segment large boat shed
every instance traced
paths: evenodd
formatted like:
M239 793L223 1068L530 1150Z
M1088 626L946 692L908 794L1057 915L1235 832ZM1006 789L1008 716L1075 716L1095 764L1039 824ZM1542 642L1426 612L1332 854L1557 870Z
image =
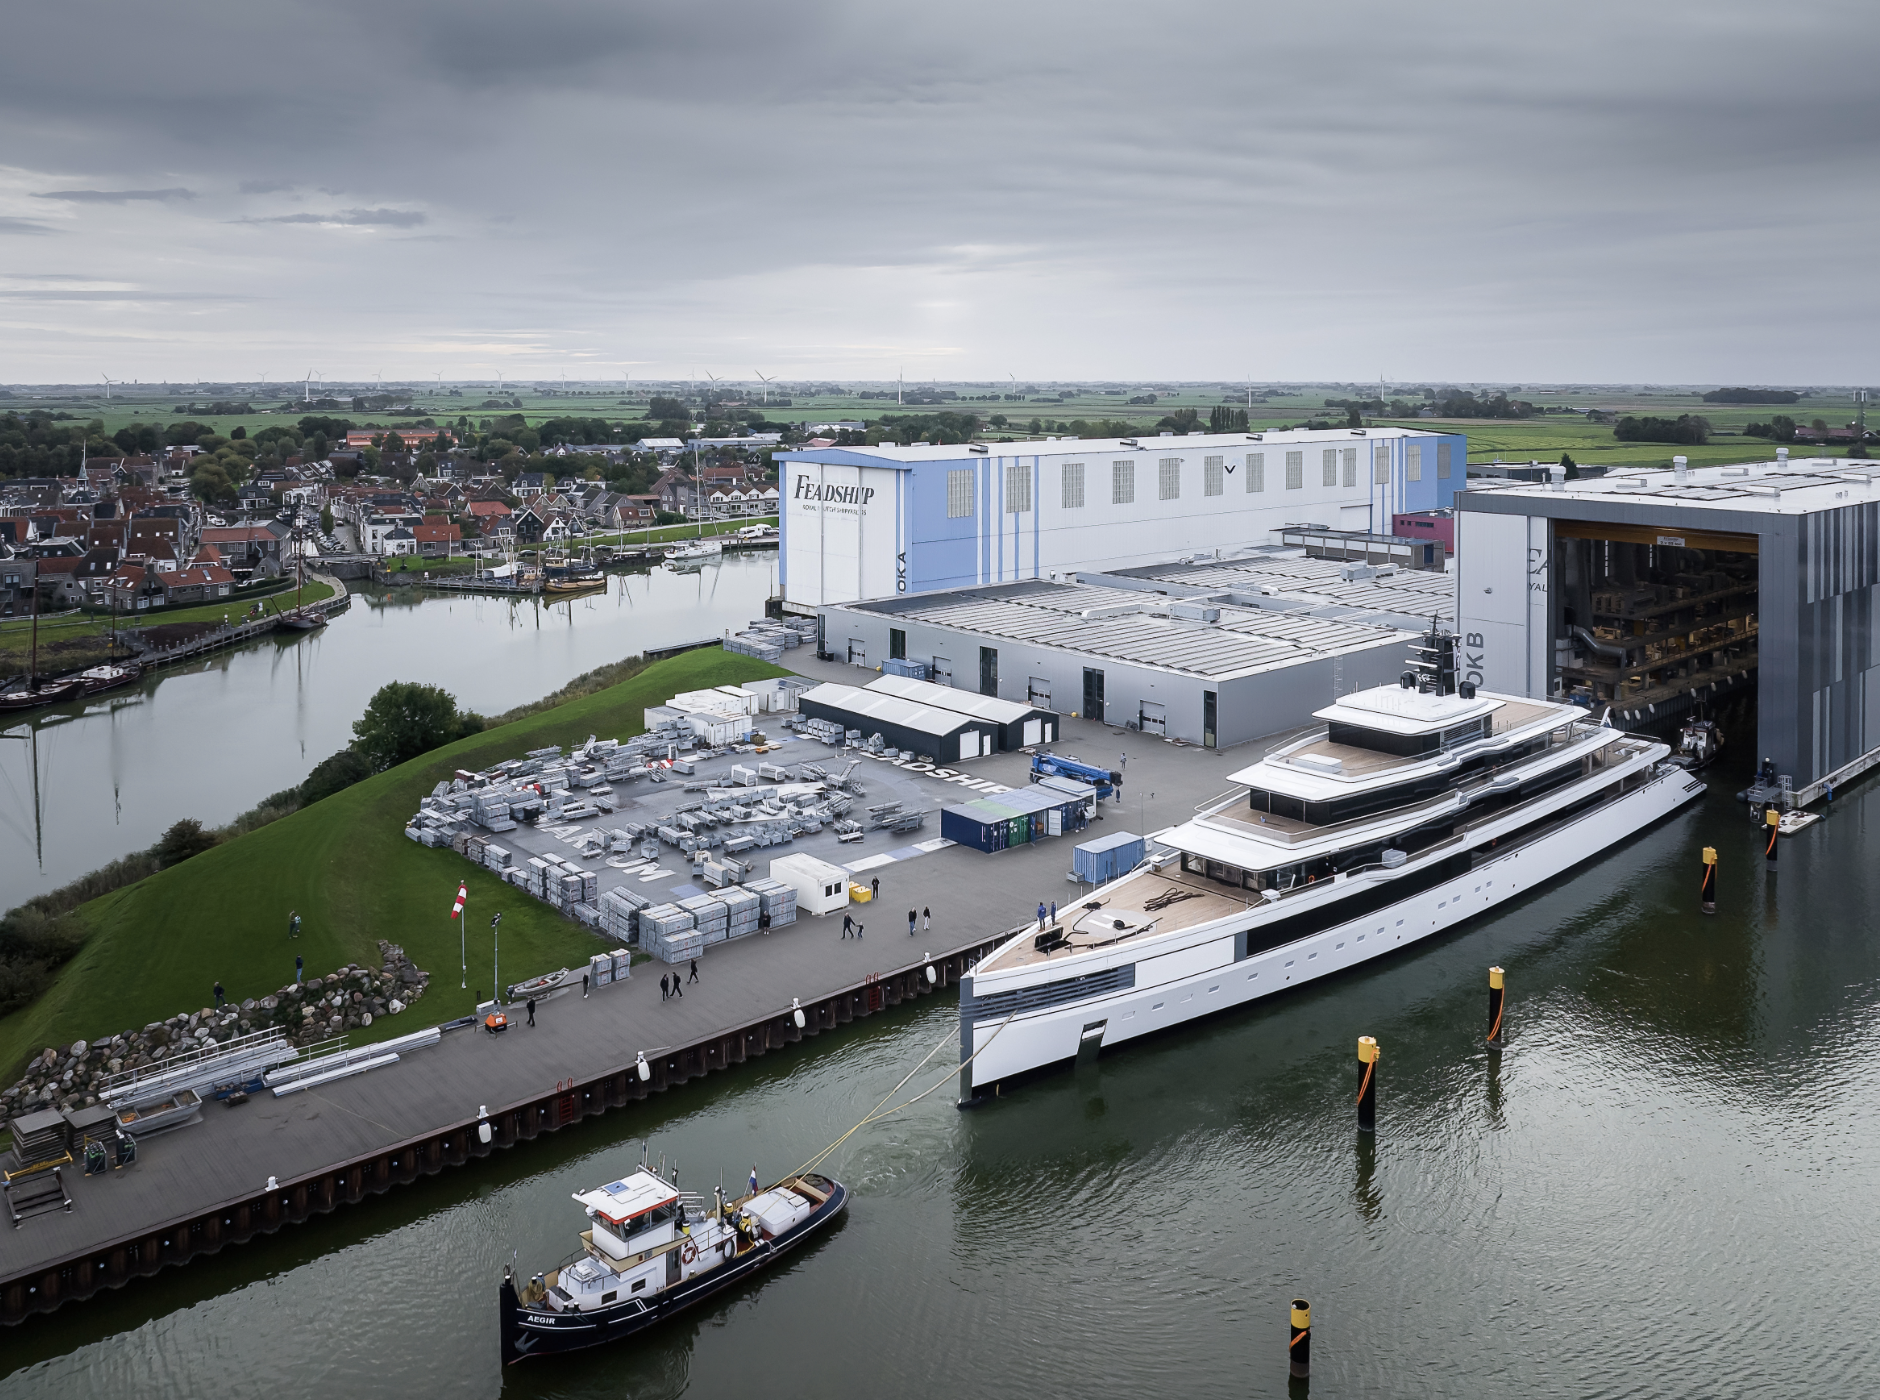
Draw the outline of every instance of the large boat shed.
M1001 751L1015 751L1033 745L1057 741L1060 716L1053 710L1035 705L1000 699L908 677L886 674L867 684L866 689L990 722L996 726Z
M950 763L995 752L999 739L993 722L903 699L898 696L827 682L802 693L798 700L799 712L808 718L826 720L867 736L879 732L887 744L937 762Z

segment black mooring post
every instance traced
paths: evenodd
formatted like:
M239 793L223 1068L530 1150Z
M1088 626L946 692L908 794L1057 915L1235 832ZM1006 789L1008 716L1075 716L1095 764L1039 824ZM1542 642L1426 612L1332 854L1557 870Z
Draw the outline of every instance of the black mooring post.
M1358 1130L1362 1133L1374 1133L1376 1122L1375 1102L1376 1096L1376 1066L1381 1054L1377 1041L1371 1036L1361 1036L1358 1041L1358 1052L1360 1081L1357 1102Z
M1503 1035L1505 1000L1504 970L1498 966L1489 968L1488 1033L1485 1041L1489 1047L1498 1051L1505 1047Z
M1716 909L1715 898L1715 883L1718 858L1716 848L1707 846L1703 850L1704 871L1701 889L1701 911L1705 914L1714 914Z
M1309 1376L1311 1332L1311 1310L1309 1301L1301 1298L1294 1298L1291 1304L1290 1317L1289 1372L1292 1378L1304 1378Z
M1770 873L1774 873L1778 862L1777 848L1780 816L1775 805L1770 805L1765 811L1765 822L1767 834L1766 859L1766 866Z

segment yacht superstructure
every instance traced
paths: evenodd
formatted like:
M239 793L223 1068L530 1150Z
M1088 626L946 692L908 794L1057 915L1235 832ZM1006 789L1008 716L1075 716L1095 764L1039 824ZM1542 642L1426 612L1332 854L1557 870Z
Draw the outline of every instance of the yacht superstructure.
M1456 681L1455 638L1432 628L1397 685L1356 692L1315 713L1325 726L1229 776L1241 791L1152 838L1164 851L1062 913L1056 924L1018 929L961 980L961 1103L973 1103L1012 1076L1076 1058L1322 977L1436 935L1624 841L1703 792L1703 783L1667 760L1666 743L1607 727L1578 706L1493 694Z

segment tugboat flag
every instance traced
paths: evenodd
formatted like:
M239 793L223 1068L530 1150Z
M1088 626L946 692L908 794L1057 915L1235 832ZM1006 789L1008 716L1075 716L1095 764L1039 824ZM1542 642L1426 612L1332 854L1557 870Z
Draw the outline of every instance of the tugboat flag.
M467 899L467 885L461 883L450 915L453 919L460 916Z

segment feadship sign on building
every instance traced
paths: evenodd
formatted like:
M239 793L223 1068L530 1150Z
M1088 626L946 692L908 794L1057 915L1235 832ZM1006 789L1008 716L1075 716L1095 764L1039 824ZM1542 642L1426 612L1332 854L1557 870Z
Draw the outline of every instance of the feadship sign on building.
M1466 444L1462 436L1406 429L1377 429L1090 440L1061 439L990 444L981 452L963 445L824 449L776 455L783 486L781 581L786 606L798 611L891 595L1150 563L1183 553L1272 543L1274 529L1304 523L1349 530L1387 528L1391 513L1446 507L1465 486Z

